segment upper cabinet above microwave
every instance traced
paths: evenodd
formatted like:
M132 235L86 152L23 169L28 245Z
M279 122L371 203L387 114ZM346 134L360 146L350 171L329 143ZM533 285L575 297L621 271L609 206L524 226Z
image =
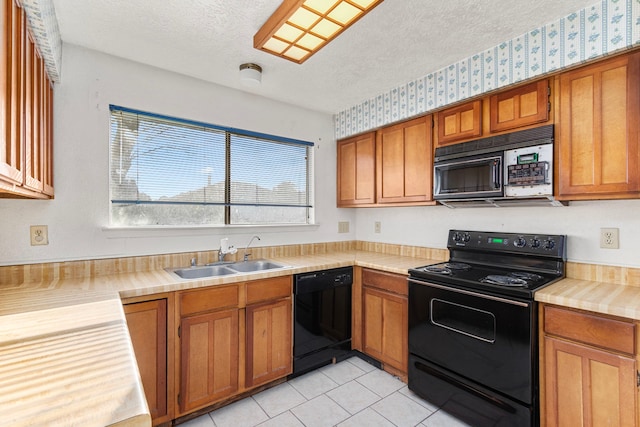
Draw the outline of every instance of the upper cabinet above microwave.
M548 79L544 79L463 104L458 105L438 112L436 121L437 131L436 147L488 136L507 131L519 130L549 122L550 118L550 88Z

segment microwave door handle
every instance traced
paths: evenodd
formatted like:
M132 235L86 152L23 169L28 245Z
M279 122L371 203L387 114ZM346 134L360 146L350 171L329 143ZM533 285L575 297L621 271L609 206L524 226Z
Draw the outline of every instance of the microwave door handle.
M499 164L500 166L500 161L501 160L497 159L493 161L493 183L494 189L499 189L501 184L499 181L500 181L500 169Z

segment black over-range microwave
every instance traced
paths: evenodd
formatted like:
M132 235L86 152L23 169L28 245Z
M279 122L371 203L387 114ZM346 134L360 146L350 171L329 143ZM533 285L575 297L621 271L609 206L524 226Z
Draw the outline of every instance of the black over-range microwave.
M452 207L464 205L471 206L506 206L516 204L543 204L562 205L553 199L553 124L540 127L437 148L434 160L434 199L442 204Z

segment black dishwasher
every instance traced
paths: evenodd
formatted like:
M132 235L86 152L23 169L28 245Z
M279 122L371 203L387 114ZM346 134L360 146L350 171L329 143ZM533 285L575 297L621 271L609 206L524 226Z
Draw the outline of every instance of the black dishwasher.
M343 267L332 269L298 274L294 275L294 363L292 377L296 376L333 362L343 360L351 355L351 292L353 280L353 267Z

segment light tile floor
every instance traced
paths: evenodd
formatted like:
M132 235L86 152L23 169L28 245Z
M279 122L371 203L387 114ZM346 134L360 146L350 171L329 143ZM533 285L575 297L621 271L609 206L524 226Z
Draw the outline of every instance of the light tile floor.
M445 412L418 397L400 380L357 357L353 357L334 365L329 365L184 423L182 427L301 427L353 427L388 427L398 426L441 427L468 427L468 425L454 418Z

